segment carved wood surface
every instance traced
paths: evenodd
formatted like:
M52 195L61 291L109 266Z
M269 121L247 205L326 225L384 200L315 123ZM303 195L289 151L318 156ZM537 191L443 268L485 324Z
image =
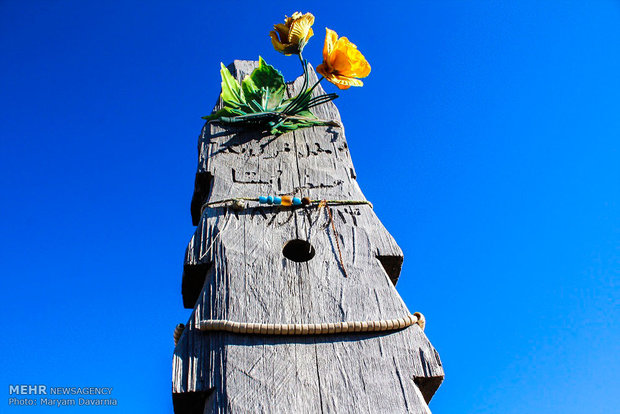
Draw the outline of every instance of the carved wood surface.
M402 318L419 309L408 309L394 288L402 262L402 251L368 205L331 206L337 236L333 231L327 211L313 207L272 207L250 202L245 210L235 211L229 207L207 207L201 215L202 203L237 197L253 197L273 195L292 195L317 199L365 200L358 185L342 127L314 127L295 131L276 137L249 130L226 128L212 122L205 125L199 140L199 157L192 213L197 228L187 247L183 278L184 305L195 309L175 350L173 361L173 389L176 412L190 412L189 395L208 413L304 413L321 412L356 413L401 412L428 413L427 403L441 382L443 371L438 355L418 325L396 331L306 336L247 335L223 332L202 332L197 329L201 320L215 319L257 323L323 323ZM285 258L281 252L285 243L295 239L307 240L316 251L312 259L299 263ZM341 121L336 105L330 103L313 109L318 118ZM229 68L236 79L241 79L255 68L256 62L236 61ZM301 86L301 78L288 87L291 94ZM315 93L324 93L319 85ZM338 252L338 244L342 254L342 264ZM317 80L312 70L311 81Z

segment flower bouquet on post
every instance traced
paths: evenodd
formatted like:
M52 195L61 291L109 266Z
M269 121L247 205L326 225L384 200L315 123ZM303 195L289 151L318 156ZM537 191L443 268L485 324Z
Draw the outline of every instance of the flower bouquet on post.
M297 12L290 17L286 17L284 23L276 24L270 34L275 50L286 55L298 55L303 71L303 84L298 94L290 98L285 98L286 86L282 73L259 57L259 66L239 83L221 63L222 108L203 118L211 122L217 122L223 125L231 125L256 128L269 131L272 135L279 135L296 129L314 126L340 126L334 121L318 119L312 112L312 108L331 101L339 96L335 92L312 97L314 89L324 78L341 89L346 89L352 86L362 86L363 82L359 78L368 77L371 67L356 46L345 37L339 38L335 31L326 28L326 36L323 51L323 62L315 68L321 77L314 85L309 84L308 62L302 56L303 49L313 34L314 16L310 13L304 14Z

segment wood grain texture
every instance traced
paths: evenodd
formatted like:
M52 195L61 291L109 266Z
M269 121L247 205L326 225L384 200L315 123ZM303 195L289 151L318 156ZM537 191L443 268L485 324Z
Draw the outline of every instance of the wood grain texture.
M286 325L347 322L398 319L411 313L394 288L402 263L402 251L368 205L332 206L332 214L342 255L340 264L334 232L325 209L259 206L253 202L244 210L236 212L227 207L206 208L200 215L201 204L233 197L257 197L261 195L292 195L314 199L365 199L359 187L343 131L341 127L312 127L275 137L251 130L228 129L213 123L205 125L200 136L198 166L192 212L197 228L186 250L183 294L186 306L193 306L193 313L175 349L173 361L173 393L178 397L184 393L205 392L204 413L306 413L319 412L358 413L429 413L427 403L441 382L443 371L438 355L418 325L391 332L359 332L344 334L275 336L198 330L201 319ZM293 262L282 255L283 244L292 239L308 240L315 250L315 256L307 262ZM341 121L336 105L331 103L314 108L318 118ZM238 80L252 71L257 62L236 61L228 67ZM302 84L298 78L288 89L291 94ZM204 284L199 292L192 291L196 278ZM175 403L175 411L189 412ZM324 93L319 85L315 94Z

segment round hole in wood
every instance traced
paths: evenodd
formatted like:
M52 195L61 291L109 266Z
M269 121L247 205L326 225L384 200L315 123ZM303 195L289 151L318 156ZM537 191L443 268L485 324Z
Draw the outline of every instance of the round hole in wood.
M286 242L283 248L282 252L285 257L290 260L299 263L308 261L312 259L315 254L315 250L313 246L308 242L303 240L297 239L293 239Z

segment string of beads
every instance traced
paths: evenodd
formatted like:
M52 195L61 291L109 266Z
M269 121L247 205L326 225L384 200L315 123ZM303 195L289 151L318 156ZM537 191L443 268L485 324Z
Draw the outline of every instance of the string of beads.
M202 205L201 214L207 208L211 208L220 207L229 203L235 210L242 210L246 208L245 201L257 202L261 205L274 206L309 206L330 205L368 205L373 208L372 203L366 200L335 200L311 199L308 197L297 197L288 195L278 196L271 196L250 197L241 197L231 198L208 202Z

